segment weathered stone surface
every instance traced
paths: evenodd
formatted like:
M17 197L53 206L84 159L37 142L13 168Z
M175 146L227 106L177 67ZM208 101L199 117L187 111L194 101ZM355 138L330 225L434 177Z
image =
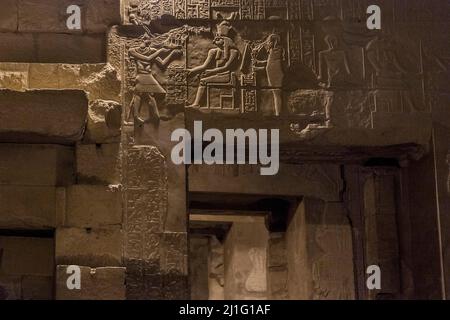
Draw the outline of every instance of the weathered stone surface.
M87 131L85 141L92 143L105 143L118 142L120 139L120 130L122 111L122 107L117 103L113 101L95 100L90 105L88 115Z
M114 0L19 0L15 0L18 6L19 16L19 32L61 32L70 33L72 32L79 33L79 30L69 30L65 24L69 15L65 12L70 5L80 5L82 21L81 28L81 32L94 33L104 33L110 25L116 24L120 23L120 1Z
M269 238L267 254L268 264L267 276L268 278L268 284L270 295L270 299L280 300L284 300L288 298L288 263L287 259L288 253L286 247L286 239L284 233L270 233Z
M53 145L5 144L0 144L0 184L5 185L25 185L48 186L61 186L73 183L74 179L74 153L72 148L68 147Z
M37 44L36 60L28 61L26 62L57 63L73 63L77 64L90 63L102 63L106 62L106 47L105 40L103 35L78 35L56 34L45 33L35 36ZM58 50L53 49L58 47Z
M185 214L187 205L186 194L186 167L182 165L175 165L171 159L171 153L172 149L177 143L171 140L171 136L174 131L185 126L185 119L183 114L177 114L174 118L169 121L160 121L157 134L151 126L144 126L135 133L136 144L156 146L158 151L164 159L164 165L159 174L166 179L167 187L167 213L165 217L165 231L174 232L185 232L187 227L186 214ZM144 171L146 167L142 167L139 171ZM143 177L149 176L144 174Z
M15 228L24 229L47 229L56 227L57 222L56 201L56 187L10 186L0 186L0 228L5 229L11 229Z
M163 296L161 265L161 241L167 207L167 188L166 165L164 158L157 148L150 146L135 146L126 150L126 164L124 174L125 180L126 214L124 218L125 243L124 248L124 259L127 270L127 298L132 299L143 299L150 298L154 299Z
M119 186L112 185L108 186L82 185L74 185L67 188L66 195L66 212L64 225L71 227L88 228L111 225L119 225L122 221L122 195Z
M86 95L80 91L32 91L20 93L7 90L2 90L0 93L0 139L3 140L19 139L27 136L27 141L34 140L39 141L44 140L67 142L72 142L80 139L83 133L87 111L87 102Z
M3 9L0 13L0 32L15 32L18 28L18 11L17 0L6 0L2 3Z
M248 223L236 222L233 224L226 240L224 250L225 272L225 299L230 299L235 300L246 299L263 300L269 298L267 271L267 249L269 237L263 218L258 222ZM250 227L252 232L247 232Z
M77 144L76 149L77 179L78 183L105 184L120 184L120 144L104 144L100 145L90 144Z
M104 35L98 35L94 34L90 35L69 34L57 33L40 33L36 34L30 33L13 33L0 33L0 61L7 62L71 63L79 64L86 63L102 63L106 62L106 47Z
M168 300L185 300L189 299L188 279L187 275L183 275L165 274L163 277L163 299Z
M86 8L86 23L85 30L89 33L105 33L111 26L121 24L121 7L120 9L121 2L116 0L88 0Z
M66 22L69 15L66 14L66 10L69 5L69 1L65 0L60 1L48 0L16 0L16 5L18 8L18 12L19 32L59 32L57 31L73 32L66 27Z
M189 167L189 192L211 192L230 193L253 194L278 195L290 195L295 196L308 195L332 201L338 200L342 184L339 167L331 164L323 165L316 164L294 165L281 163L279 173L274 176L261 176L259 170L259 166L244 165L237 166L229 165L193 165Z
M106 64L92 64L88 65L84 64L74 70L71 65L63 65L61 66L64 77L62 77L63 82L60 84L63 86L70 86L70 77L74 77L76 81L75 83L88 93L90 101L101 100L111 100L116 102L120 102L120 96L121 82L119 81L119 77L116 70L110 63Z
M368 295L375 300L378 294L393 297L398 297L401 291L400 276L400 266L398 230L397 215L397 207L395 195L396 181L396 171L378 170L368 171L364 185L364 201L365 233L366 246L365 255L367 265L378 265L382 271L381 290L371 290Z
M2 258L0 262L0 273L10 275L24 275L47 276L52 276L54 271L54 243L53 239L25 237L20 237L0 236L0 252L2 252Z
M209 241L208 237L195 237L191 236L189 243L190 244L189 261L189 266L190 274L189 272L190 292L190 298L193 300L208 300L209 296L209 289L208 285L209 275L209 267L208 263L209 253Z
M450 224L450 217L448 213L450 212L450 123L447 122L446 126L439 124L435 124L434 138L435 140L435 159L437 187L442 235L442 240L444 249L443 251L444 269L446 284L447 296L450 296L450 280L448 276L450 261L450 233L447 231ZM440 121L445 122L444 118ZM449 119L448 114L446 119Z
M107 267L93 268L81 266L81 290L69 290L66 283L69 276L66 272L68 266L62 265L58 265L56 269L56 300L125 300L125 275L126 269L118 267Z
M0 300L17 300L21 299L22 294L21 293L21 276L0 275Z
M286 235L288 258L288 290L290 299L312 299L316 300L329 299L355 299L355 294L353 267L353 254L351 228L342 205L338 203L325 203L321 201L305 198L290 221Z
M438 204L435 192L435 163L434 154L432 153L427 155L418 161L412 162L407 169L408 175L407 185L409 208L411 223L411 233L410 244L413 251L413 259L412 270L414 282L414 298L419 299L442 299L442 287L441 268L439 244L440 242L439 235Z
M187 263L187 254L188 256L187 247L187 233L164 232L162 240L160 249L161 261L161 269L163 273L168 274L182 275L187 276L187 272L188 268Z
M22 300L51 300L53 297L53 277L31 276L23 276L22 279Z
M209 297L210 300L225 300L224 287L224 271L225 267L224 258L224 244L218 241L218 239L214 236L210 238L210 254L208 259L209 273L208 279Z
M110 227L108 228L85 229L77 228L57 228L56 233L56 247L55 258L57 264L77 265L81 265L93 267L114 266L122 266L122 232L120 227Z
M116 71L108 64L67 64L45 63L12 63L2 62L0 65L0 88L3 88L18 91L23 91L35 89L73 89L82 90L86 92L90 101L94 101L99 99L119 101L120 89L120 83L118 79Z

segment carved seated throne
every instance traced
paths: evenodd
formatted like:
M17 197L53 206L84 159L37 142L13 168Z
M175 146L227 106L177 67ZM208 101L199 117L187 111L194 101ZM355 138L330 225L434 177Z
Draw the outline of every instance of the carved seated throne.
M239 107L235 105L238 100L238 80L235 72L231 72L230 78L230 82L218 83L209 83L206 85L207 97L207 108L213 110L221 110L230 111L239 110Z

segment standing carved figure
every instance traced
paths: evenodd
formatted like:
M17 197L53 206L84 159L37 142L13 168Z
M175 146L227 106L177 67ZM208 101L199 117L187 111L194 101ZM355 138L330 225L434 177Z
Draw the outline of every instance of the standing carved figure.
M219 24L217 34L212 43L217 47L209 50L207 57L203 64L188 70L189 76L201 74L200 81L195 100L192 104L186 107L199 108L207 88L208 84L226 84L231 82L232 78L232 72L239 68L240 52L236 46L230 34L232 30L232 27L229 21L226 20Z
M152 68L155 64L164 71L170 62L184 54L180 47L171 45L165 45L158 49L151 46L151 40L146 40L140 46L129 50L129 56L136 61L137 69L137 73L135 86L129 114L127 120L134 116L134 120L141 124L149 122L158 123L160 118L157 101L165 97L166 91L154 76ZM148 107L148 118L145 119L140 116L143 104Z
M324 37L329 49L319 52L319 72L318 81L321 86L327 88L326 103L325 102L326 127L332 127L336 125L342 125L346 124L345 109L347 98L342 90L336 90L336 88L342 88L351 83L350 79L351 73L346 52L341 46L337 36L330 34Z
M255 57L255 64L254 69L258 70L262 68L265 68L267 75L268 83L271 89L273 96L274 111L276 116L279 116L283 105L282 89L284 77L285 50L281 44L281 37L277 34L273 33L268 36L267 40L255 49L254 56L257 56L263 47L267 53L267 60L257 60Z
M337 37L332 35L328 35L325 37L325 41L327 44L329 49L319 52L319 82L324 83L327 88L338 87L344 86L349 83L349 79L351 74L346 52L339 47L339 42Z
M387 36L383 35L377 37L368 43L366 47L366 52L368 61L375 71L373 82L373 86L377 89L375 93L376 98L381 101L387 102L388 106L382 110L376 111L395 112L400 112L419 111L414 102L410 86L407 81L407 76L411 74L402 66L397 55L394 41Z

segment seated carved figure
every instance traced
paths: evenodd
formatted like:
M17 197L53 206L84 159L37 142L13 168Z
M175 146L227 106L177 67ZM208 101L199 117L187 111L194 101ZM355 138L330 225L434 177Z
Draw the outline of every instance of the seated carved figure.
M210 49L206 59L202 65L188 70L190 76L201 74L200 81L195 100L189 107L199 108L207 88L211 84L232 84L232 73L239 68L240 53L233 40L229 36L229 34L231 27L228 21L223 21L218 27L218 32L213 42L216 48Z

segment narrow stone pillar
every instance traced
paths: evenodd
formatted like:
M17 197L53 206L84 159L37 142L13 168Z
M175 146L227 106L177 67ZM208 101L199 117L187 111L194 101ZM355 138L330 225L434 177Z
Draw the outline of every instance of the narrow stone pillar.
M277 300L283 300L288 299L288 268L286 244L286 236L284 232L271 232L269 238L268 249L267 253L268 257L268 279L270 299Z
M225 244L225 299L229 300L248 299L255 299L260 300L269 298L267 271L267 258L268 232L265 226L264 219L255 218L253 222L234 222L228 234Z
M209 277L208 281L209 289L209 300L225 300L224 285L224 245L214 236L210 238L210 249L208 263Z
M166 210L167 184L165 174L166 170L163 155L153 146L136 146L127 149L124 191L125 197L125 238L124 259L127 270L127 299L157 299L162 297L161 289L162 285L160 245L162 241L163 231L163 221Z
M191 235L189 243L190 245L189 272L190 294L191 300L208 300L209 296L209 268L208 264L210 248L209 243L209 236L199 236Z
M381 290L369 290L369 298L373 299L398 297L401 291L400 276L400 264L399 241L397 217L397 200L399 196L397 192L397 169L368 169L367 175L363 186L364 206L365 236L365 263L366 267L373 265L379 266L381 271Z
M441 242L440 246L442 259L443 278L445 279L443 282L443 294L447 300L450 299L450 215L450 125L442 123L435 123L433 139L434 141L433 147L435 162L435 168L436 186L439 220L441 236ZM450 112L446 110L446 113L442 112L443 119L450 119Z
M286 234L288 270L288 290L290 299L312 299L316 300L327 299L355 299L355 290L353 270L353 260L351 228L344 209L341 203L328 203L318 200L305 198L291 219Z

